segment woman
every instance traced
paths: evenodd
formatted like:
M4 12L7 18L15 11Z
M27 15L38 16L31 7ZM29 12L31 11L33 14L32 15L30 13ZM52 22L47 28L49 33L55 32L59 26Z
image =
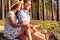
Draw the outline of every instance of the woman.
M20 37L20 31L22 26L24 26L26 25L18 24L16 20L17 19L16 16L16 12L19 11L20 11L21 7L21 3L22 5L21 1L16 0L14 1L13 2L13 3L11 7L11 11L8 12L6 18L4 31L4 36L8 38L9 40L13 40L17 37L19 37L19 39L20 39L19 35ZM27 36L22 37L25 38L27 40L26 37Z

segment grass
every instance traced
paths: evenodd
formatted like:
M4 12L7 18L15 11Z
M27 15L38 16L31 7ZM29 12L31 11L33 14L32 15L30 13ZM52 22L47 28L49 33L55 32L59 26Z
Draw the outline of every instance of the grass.
M39 21L35 20L32 20L32 22L36 25L42 24L40 25L42 25L44 29L49 29L51 32L51 30L55 30L56 31L56 35L58 39L59 40L60 40L60 28L58 26L58 22L54 21L43 21L37 20ZM39 28L38 27L38 29L39 29Z
M5 22L5 20L0 20L0 26L4 26Z
M32 20L32 23L36 25L42 24L40 25L42 25L44 29L54 30L58 33L56 35L58 39L59 40L60 40L60 28L59 28L57 23L59 22L53 21L46 21L36 20ZM0 20L0 26L4 26L5 22L4 20ZM1 38L2 36L1 35L2 35L4 34L0 34L0 36ZM4 32L0 30L1 33ZM39 28L36 29L41 30Z
M58 29L57 25L58 27L57 23L59 22L53 21L44 21L36 20L32 20L33 24L37 25L41 24L44 28L53 28L54 26L55 30L57 28Z

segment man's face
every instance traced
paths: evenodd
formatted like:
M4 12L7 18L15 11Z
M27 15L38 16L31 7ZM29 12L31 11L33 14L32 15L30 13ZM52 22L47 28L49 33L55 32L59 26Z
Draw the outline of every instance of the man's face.
M31 7L31 1L29 1L25 3L24 6L25 8L29 10Z

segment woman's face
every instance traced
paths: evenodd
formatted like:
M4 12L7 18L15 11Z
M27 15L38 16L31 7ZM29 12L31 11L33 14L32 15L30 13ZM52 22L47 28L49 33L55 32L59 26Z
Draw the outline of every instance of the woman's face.
M19 11L21 8L21 4L19 4L17 10Z

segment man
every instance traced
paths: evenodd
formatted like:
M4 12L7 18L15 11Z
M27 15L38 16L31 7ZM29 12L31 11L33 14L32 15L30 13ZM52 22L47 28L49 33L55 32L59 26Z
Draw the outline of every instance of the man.
M28 38L25 36L26 37L22 36L21 35L21 39L24 40L22 37L23 37L27 40L32 40L31 33L30 29L29 28L33 26L30 24L30 17L29 13L30 15L29 11L31 7L31 0L25 0L24 3L24 7L20 12L19 11L17 15L18 17L18 21L20 24L27 25L24 27L27 27L27 30L25 34L29 37ZM45 40L45 37L44 39L45 35L37 32L33 33L32 32L32 36L37 39L34 40ZM23 33L24 30L22 28L22 33ZM38 36L39 34L40 36ZM24 34L22 34L22 35L23 35ZM41 35L42 35L43 36L41 36Z
M29 21L30 22L30 15L29 15L29 11L31 7L31 0L26 0L24 1L24 8L20 12L19 11L17 15L18 16L18 21L20 24L27 25L25 27L27 27L26 33L24 27L21 28L22 31L20 31L21 33L20 34L22 34L20 37L21 38L21 40L32 40L32 37L31 37L31 32L30 32L29 27L30 27ZM25 35L22 34L23 33L25 32ZM28 36L28 38L26 36ZM23 38L22 37L23 37Z

